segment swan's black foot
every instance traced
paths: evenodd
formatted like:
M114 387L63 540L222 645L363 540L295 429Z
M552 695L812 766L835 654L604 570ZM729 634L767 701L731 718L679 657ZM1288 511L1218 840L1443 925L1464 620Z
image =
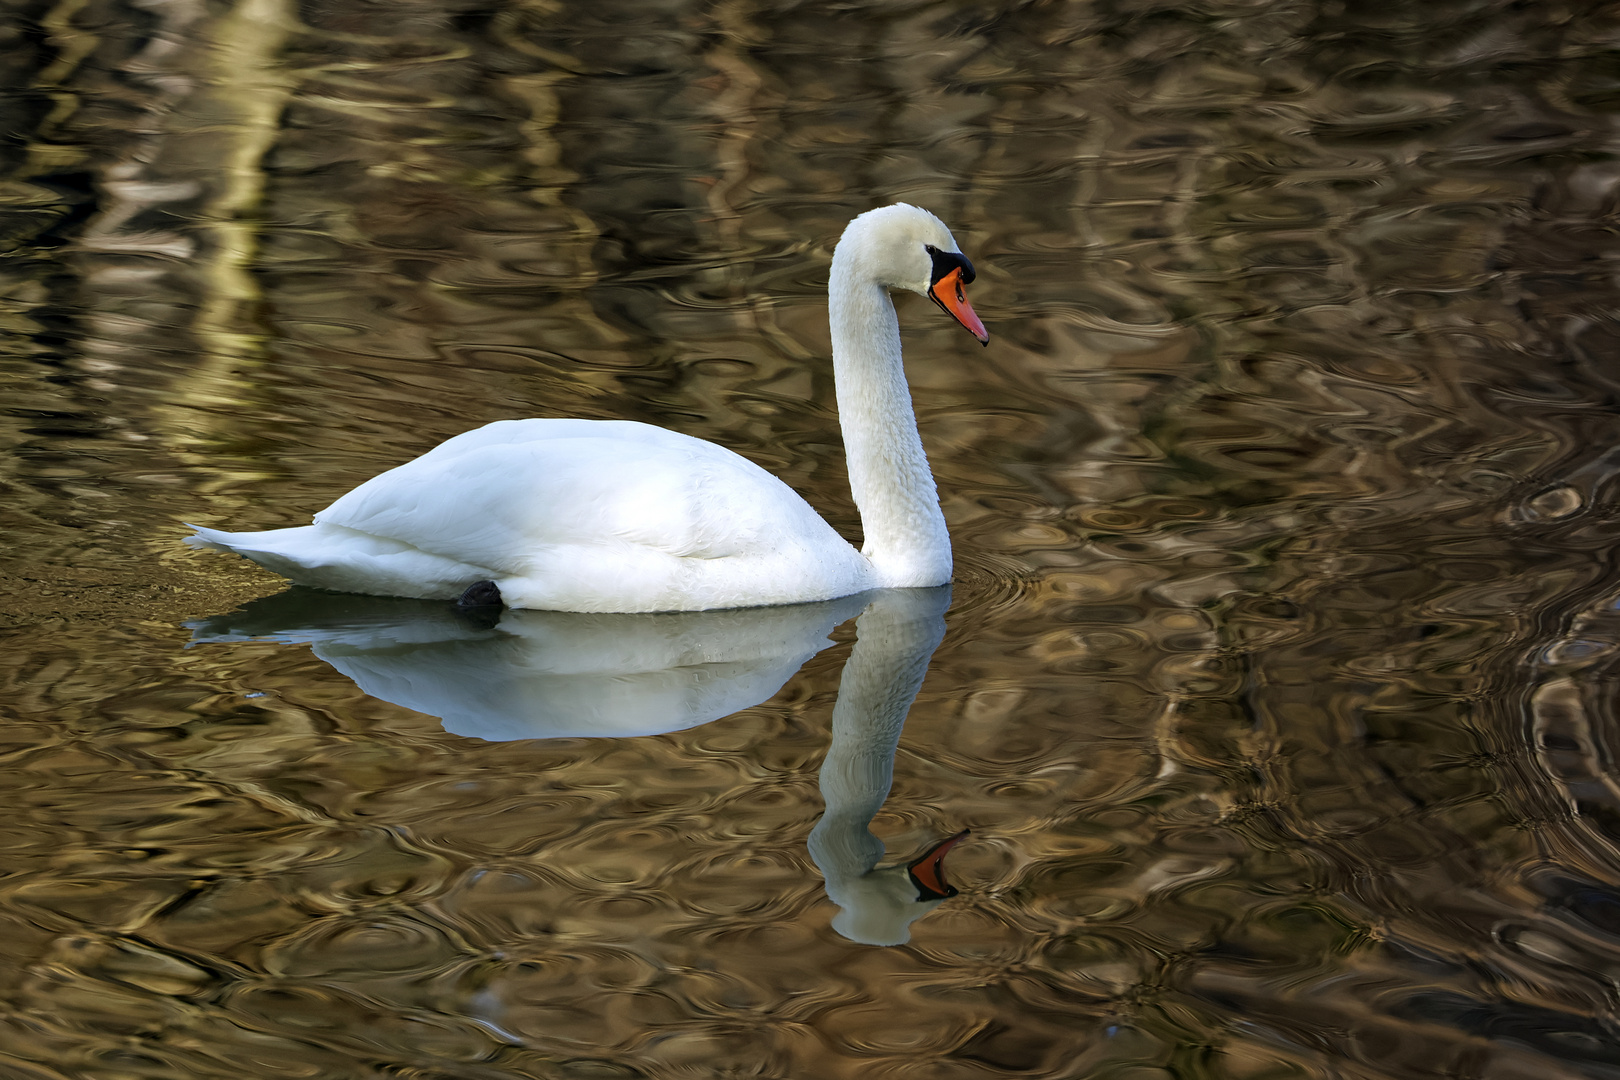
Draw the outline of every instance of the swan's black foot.
M494 581L486 580L472 584L465 590L457 602L457 607L461 609L499 607L503 604L500 590Z

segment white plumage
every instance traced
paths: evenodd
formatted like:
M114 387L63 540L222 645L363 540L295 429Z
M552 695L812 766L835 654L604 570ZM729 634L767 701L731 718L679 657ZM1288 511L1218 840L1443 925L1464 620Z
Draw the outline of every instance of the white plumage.
M867 538L862 552L851 547L785 484L752 462L715 444L637 422L546 419L500 421L461 435L359 486L316 515L310 526L238 534L199 527L187 543L236 552L301 585L336 591L453 600L476 582L493 581L507 606L569 611L624 612L716 609L824 600L876 588L931 586L950 580L950 542L917 430L901 362L898 326L886 289L899 286L932 296L983 340L986 335L959 288L972 274L946 227L926 211L898 203L860 216L847 228L834 255L829 294L837 390L852 487Z

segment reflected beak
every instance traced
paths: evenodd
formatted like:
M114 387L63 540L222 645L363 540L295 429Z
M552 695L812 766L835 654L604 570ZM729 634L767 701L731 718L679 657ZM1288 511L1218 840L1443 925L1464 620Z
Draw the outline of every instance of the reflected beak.
M928 294L932 300L953 317L983 344L988 345L988 332L966 298L962 280L962 270L958 267L943 276L930 287Z
M943 872L943 858L953 847L971 832L965 829L935 845L907 867L911 881L917 888L919 901L941 900L957 895L958 890L946 882Z

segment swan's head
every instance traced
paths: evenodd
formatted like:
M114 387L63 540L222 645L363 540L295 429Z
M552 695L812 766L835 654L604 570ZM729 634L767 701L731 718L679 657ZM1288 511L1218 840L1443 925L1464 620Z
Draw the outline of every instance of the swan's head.
M863 944L882 946L900 945L909 941L911 924L957 893L957 889L945 881L943 863L944 855L969 833L965 830L932 846L920 857L908 864L870 870L863 874L844 876L826 875L826 885L829 896L842 910L832 920L832 928L847 939Z
M834 252L834 279L842 273L869 280L887 288L903 288L930 298L985 345L989 335L967 299L964 287L975 279L975 271L942 221L929 212L902 202L860 214L846 228Z

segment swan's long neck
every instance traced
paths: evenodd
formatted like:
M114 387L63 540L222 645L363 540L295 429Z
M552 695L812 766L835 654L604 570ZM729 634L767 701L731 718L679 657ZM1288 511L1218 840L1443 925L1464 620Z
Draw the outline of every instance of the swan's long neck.
M863 552L877 570L879 587L925 587L949 582L952 568L950 543L933 478L918 431L901 355L901 343L895 310L886 290L862 272L858 255L846 255L843 244L833 258L829 303L837 400L853 497L861 515L864 535Z

